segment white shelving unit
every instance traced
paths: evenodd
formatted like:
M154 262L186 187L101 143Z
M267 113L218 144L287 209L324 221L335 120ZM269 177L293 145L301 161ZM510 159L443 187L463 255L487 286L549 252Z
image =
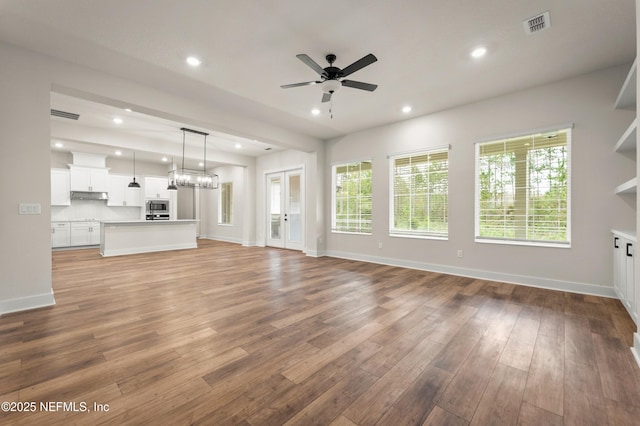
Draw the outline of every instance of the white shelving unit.
M633 63L618 95L615 104L616 109L631 109L635 110L636 106L637 70L637 58ZM637 148L637 116L614 145L614 151L623 154L633 154L634 158ZM634 177L629 180L619 185L615 189L615 193L621 195L633 195L637 194L637 177Z
M620 185L615 188L615 193L620 195L625 194L636 194L637 192L637 177L635 177Z
M614 288L619 298L627 309L637 325L640 321L638 315L640 308L640 291L639 280L635 272L638 268L635 257L635 247L637 240L637 230L633 229L625 233L614 231ZM623 84L615 103L615 109L625 109L637 111L637 58L635 59ZM614 145L615 152L625 155L631 155L637 159L637 116ZM616 195L630 194L637 197L637 170L636 176L615 188ZM640 366L640 331L635 331L631 351L636 361Z
M615 152L623 153L624 152L635 152L637 143L637 119L636 117L628 128L619 139L614 148Z
M625 80L618 96L615 103L615 109L635 109L636 101L637 61L637 57L633 63L629 72Z

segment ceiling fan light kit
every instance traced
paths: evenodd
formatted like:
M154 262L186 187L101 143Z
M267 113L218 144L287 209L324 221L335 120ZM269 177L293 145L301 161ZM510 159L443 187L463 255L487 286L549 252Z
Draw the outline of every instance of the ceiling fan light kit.
M323 92L322 101L324 103L330 101L333 94L343 86L349 87L372 92L377 88L377 85L358 81L342 79L345 77L377 61L377 58L372 54L367 55L343 69L333 66L333 64L337 58L335 54L328 54L325 58L330 66L323 68L306 54L299 54L295 56L320 75L321 80L283 85L281 87L286 89L296 87L319 84Z

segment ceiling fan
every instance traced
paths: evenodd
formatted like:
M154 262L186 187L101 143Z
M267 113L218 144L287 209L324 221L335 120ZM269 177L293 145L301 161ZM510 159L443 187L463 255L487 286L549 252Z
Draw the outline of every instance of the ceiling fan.
M377 61L377 58L372 54L367 55L343 69L332 66L336 58L335 54L327 54L325 59L329 62L329 67L323 68L306 54L299 54L295 56L319 74L321 79L318 81L312 81L283 85L282 88L288 88L320 84L324 93L323 92L322 102L329 102L333 93L343 86L369 91L374 91L377 87L377 85L352 80L342 79L353 73Z

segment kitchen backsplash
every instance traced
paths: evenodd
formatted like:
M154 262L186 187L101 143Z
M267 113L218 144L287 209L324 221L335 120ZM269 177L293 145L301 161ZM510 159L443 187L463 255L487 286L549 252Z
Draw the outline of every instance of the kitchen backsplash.
M88 219L94 219L98 221L103 220L134 220L143 218L144 209L139 207L112 207L106 206L106 202L102 201L92 201L72 200L70 206L51 206L51 221L82 221Z

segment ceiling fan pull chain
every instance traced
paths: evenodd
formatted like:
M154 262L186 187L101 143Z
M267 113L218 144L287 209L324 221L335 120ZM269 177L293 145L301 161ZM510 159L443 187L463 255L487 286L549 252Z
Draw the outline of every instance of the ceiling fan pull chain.
M329 111L331 120L332 119L333 119L332 107L333 103L333 99L331 99L330 104Z

